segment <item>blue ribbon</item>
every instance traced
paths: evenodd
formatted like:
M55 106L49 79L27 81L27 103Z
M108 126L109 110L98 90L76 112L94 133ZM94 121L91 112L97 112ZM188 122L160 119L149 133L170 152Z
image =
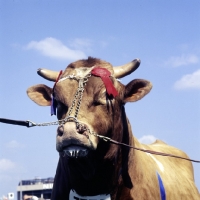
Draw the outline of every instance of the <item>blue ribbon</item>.
M164 186L161 178L158 172L157 171L157 175L159 184L160 193L161 197L161 200L166 200L166 194Z
M52 97L51 106L51 115L56 115L57 102L56 101L54 97Z

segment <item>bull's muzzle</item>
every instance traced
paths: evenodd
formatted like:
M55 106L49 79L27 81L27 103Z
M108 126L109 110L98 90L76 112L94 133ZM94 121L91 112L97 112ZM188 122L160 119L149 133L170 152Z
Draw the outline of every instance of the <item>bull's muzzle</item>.
M88 156L87 155L89 151L90 150L95 150L97 145L97 144L92 135L91 136L88 130L89 130L87 125L82 123L68 122L64 124L63 124L58 127L57 132L56 148L58 152L63 153L69 157L75 158Z

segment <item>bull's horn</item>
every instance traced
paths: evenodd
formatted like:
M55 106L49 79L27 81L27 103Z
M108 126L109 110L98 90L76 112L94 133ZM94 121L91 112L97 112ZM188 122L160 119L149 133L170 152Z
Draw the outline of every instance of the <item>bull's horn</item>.
M41 68L37 70L38 75L39 75L46 79L50 81L54 81L55 82L59 74L60 73L56 71L52 71L47 69L41 69Z
M116 78L120 78L124 77L128 75L134 71L139 67L141 61L139 60L141 59L134 59L133 61L121 66L118 66L113 68L114 70L114 77Z

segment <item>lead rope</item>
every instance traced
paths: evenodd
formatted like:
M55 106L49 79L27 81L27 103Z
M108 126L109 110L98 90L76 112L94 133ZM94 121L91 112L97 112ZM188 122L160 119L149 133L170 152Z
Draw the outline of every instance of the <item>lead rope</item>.
M147 150L145 149L139 148L132 146L129 145L124 143L121 143L112 139L108 137L97 134L89 129L87 129L90 134L95 136L103 140L103 141L112 143L118 145L126 146L126 147L134 149L140 151L152 154L163 156L172 157L180 159L182 159L193 162L200 163L200 161L198 160L191 159L179 156L178 156L171 154L164 153L151 150ZM40 123L36 123L32 121L28 120L24 121L18 120L13 120L4 118L0 118L0 122L16 125L19 125L28 127L28 128L36 126L46 126L55 125L59 125L63 123L65 123L71 119L73 119L73 120L76 124L80 124L76 118L74 117L68 117L68 118L51 122Z
M135 149L136 150L152 154L163 156L172 157L182 159L193 162L200 163L200 161L199 160L195 160L179 156L178 156L171 154L164 153L151 150L147 150L145 149L139 148L123 143L121 143L111 139L111 138L106 137L96 134L96 136L102 139L106 142L108 142L118 145L126 146L126 147Z

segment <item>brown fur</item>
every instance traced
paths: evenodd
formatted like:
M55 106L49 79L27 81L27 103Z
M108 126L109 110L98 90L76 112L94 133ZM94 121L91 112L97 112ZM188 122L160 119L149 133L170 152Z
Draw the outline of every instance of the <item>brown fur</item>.
M152 155L112 144L106 142L91 135L86 131L84 134L79 134L73 121L63 124L63 127L59 127L57 133L57 146L60 156L54 183L52 196L52 200L67 200L69 197L69 192L73 187L79 195L90 196L104 193L111 193L111 200L161 200L157 176L156 171L161 175L166 192L166 197L170 200L184 199L189 200L196 200L200 199L199 193L194 182L193 168L191 162L174 158ZM85 126L97 133L111 138L114 140L128 144L137 147L187 157L185 153L160 141L157 141L150 145L143 145L133 136L130 123L126 117L123 106L127 102L137 101L146 95L150 90L152 86L150 82L139 79L131 81L126 87L112 77L111 79L119 95L115 98L106 99L105 91L105 87L102 81L99 77L91 76L86 84L80 109L78 116L78 120ZM73 100L78 84L77 80L66 80L57 84L55 88L55 97L58 103L58 119L64 119ZM90 57L86 60L77 61L68 65L61 78L77 72L76 70L83 71L94 66L99 66L108 69L113 74L112 64ZM74 159L63 157L62 149L69 144L69 142L85 146L89 149L91 149L87 157ZM47 99L45 90L50 91L46 85L42 91L40 86L36 92L37 85L28 89L28 94L31 99L37 103L49 105L49 96ZM91 142L88 144L87 136Z

